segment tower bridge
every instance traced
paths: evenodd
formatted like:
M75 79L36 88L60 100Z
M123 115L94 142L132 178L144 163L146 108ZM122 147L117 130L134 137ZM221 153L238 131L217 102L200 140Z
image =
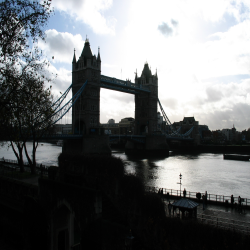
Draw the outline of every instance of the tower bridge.
M133 137L126 137L127 141L126 148L128 152L136 152L138 151L168 154L168 148L167 141L193 141L193 139L188 137L194 128L192 128L183 135L173 128L158 98L158 80L157 71L153 75L150 69L148 63L145 63L140 77L135 73L134 83L126 79L126 81L103 75L101 75L101 62L100 49L98 49L98 56L92 54L89 41L87 38L78 60L76 60L76 55L74 50L72 65L72 84L68 89L72 88L72 99L55 113L57 118L55 122L62 118L66 114L71 107L72 109L72 130L74 134L82 135L81 139L77 140L68 140L64 143L63 152L90 154L93 153L110 154L109 141L117 139L117 135L108 137L100 126L100 89L103 88L126 93L133 94L135 102L135 114L134 133ZM168 131L167 133L163 131L159 134L157 111L158 102L167 125ZM64 93L55 104L57 109L62 102L61 98L66 99Z
M134 83L130 81L126 81L107 76L101 75L101 57L99 48L97 56L93 55L88 38L86 40L83 49L77 61L75 51L74 52L72 66L72 97L79 93L84 84L86 85L84 91L81 92L79 97L72 106L72 130L76 134L83 134L82 142L77 143L68 141L63 150L72 152L77 150L86 153L96 152L103 153L110 151L108 144L109 136L103 135L99 127L100 121L100 89L104 88L131 94L135 95L135 123L134 134L138 135L137 142L135 137L129 141L127 148L133 150L142 149L142 140L139 136L145 137L143 150L150 151L160 151L168 154L168 146L164 135L155 137L154 133L157 129L157 115L158 93L158 79L157 72L153 75L147 63L145 63L141 76L138 76L136 71Z

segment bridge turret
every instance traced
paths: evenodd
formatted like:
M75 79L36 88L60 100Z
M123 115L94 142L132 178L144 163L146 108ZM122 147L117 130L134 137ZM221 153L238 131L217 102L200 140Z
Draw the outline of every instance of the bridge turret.
M143 85L145 85L150 89L150 93L147 94L145 93L136 94L135 99L135 126L136 134L153 134L157 129L157 111L158 89L158 79L157 75L153 75L150 68L149 67L148 63L146 62L142 71L141 77L136 77L135 82L135 83Z
M86 86L84 91L81 96L72 108L72 124L74 133L89 134L91 128L99 128L100 113L99 115L100 89L100 84L101 64L100 53L98 50L98 56L94 55L91 50L89 40L86 38L84 46L81 54L77 62L74 61L74 57L73 59L75 67L73 67L72 78L72 94L74 95L87 80L89 81Z
M76 61L75 50L74 48L74 53L72 63L72 71L74 71L76 66Z
M97 66L101 71L101 62L100 51L100 47L98 47L98 51L97 62Z

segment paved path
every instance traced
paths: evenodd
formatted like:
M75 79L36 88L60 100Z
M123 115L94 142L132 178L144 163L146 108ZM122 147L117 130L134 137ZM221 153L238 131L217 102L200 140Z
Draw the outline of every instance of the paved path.
M237 229L241 231L243 230L245 233L249 234L250 232L250 210L245 210L243 209L240 211L234 208L222 206L220 205L212 205L210 204L206 205L205 209L203 211L203 206L201 202L197 209L197 218L198 218L205 223L216 225L218 225L225 228L231 228ZM169 212L167 207L166 205L166 210L167 216L169 216ZM164 200L165 204L168 204L168 200ZM175 200L170 200L172 204ZM204 218L203 220L200 218Z

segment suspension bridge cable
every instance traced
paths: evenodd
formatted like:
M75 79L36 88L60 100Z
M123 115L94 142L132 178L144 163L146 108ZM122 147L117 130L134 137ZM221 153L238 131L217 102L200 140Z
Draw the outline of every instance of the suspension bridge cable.
M50 117L50 118L52 117L56 117L57 115L60 116L56 121L52 123L52 125L54 124L64 116L71 108L77 101L79 97L82 93L85 88L85 85L86 87L88 81L86 79L86 81L74 96L61 108Z

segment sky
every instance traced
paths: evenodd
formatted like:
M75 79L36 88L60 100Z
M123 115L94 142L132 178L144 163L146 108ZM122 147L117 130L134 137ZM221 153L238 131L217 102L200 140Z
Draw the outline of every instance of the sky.
M87 35L93 54L98 54L99 46L102 64L101 74L124 80L128 78L134 83L136 69L140 77L145 62L149 63L152 73L158 73L158 96L171 123L181 121L185 117L193 115L200 125L206 124L212 130L235 127L239 131L250 128L250 0L244 0L153 0L53 0L54 15L50 19L46 29L46 42L39 41L39 46L51 62L50 71L58 75L53 85L53 94L57 97L66 90L71 83L72 75L72 63L74 48L79 59ZM134 117L135 104L133 95L105 89L101 89L100 112L100 123L107 123L111 118L118 122L125 117ZM71 123L71 113L60 122L63 123Z

